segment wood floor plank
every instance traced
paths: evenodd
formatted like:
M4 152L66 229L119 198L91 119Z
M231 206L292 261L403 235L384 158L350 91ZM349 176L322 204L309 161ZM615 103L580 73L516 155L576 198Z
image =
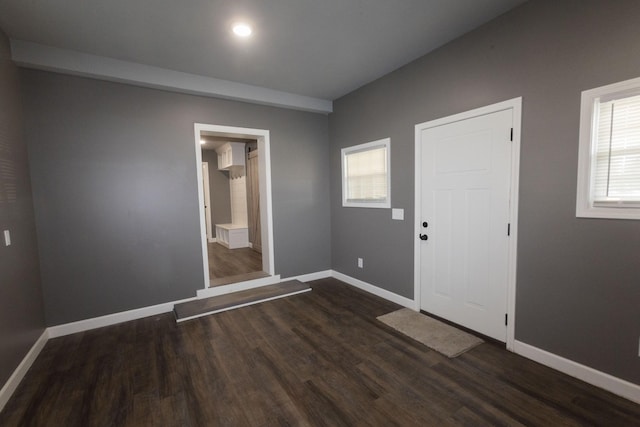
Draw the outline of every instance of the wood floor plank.
M252 280L268 277L271 275L262 271L257 271L253 272L226 276L214 279L210 279L209 283L209 287L216 287L235 283Z
M377 321L376 317L401 307L330 278L312 282L313 291L178 324L169 313L50 340L0 415L1 427L26 426L289 426L537 426L640 426L640 406L487 343L479 346L457 358L449 359Z
M227 277L262 271L262 254L250 248L245 248L229 249L217 243L207 243L209 270L209 275L210 281Z
M636 405L630 402L631 408L627 405L620 406L615 404L619 398L609 393L602 394L602 390L535 363L521 364L521 357L511 353L505 353L494 346L487 346L476 352L466 354L459 358L461 363L465 365L465 370L472 374L483 375L498 379L501 383L518 390L529 398L544 402L544 405L562 412L568 417L573 419L581 425L606 425L608 419L618 419L625 422L621 425L634 425L637 421ZM585 411L585 406L591 407L599 404L603 406L601 410L595 411ZM619 411L615 416L610 416L609 411Z

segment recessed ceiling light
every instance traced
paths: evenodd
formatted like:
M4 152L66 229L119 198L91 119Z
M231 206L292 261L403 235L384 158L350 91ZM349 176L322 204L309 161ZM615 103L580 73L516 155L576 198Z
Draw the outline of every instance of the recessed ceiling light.
M246 24L242 23L235 23L233 27L233 31L237 36L242 37L247 37L251 35L252 34L252 30L250 26Z

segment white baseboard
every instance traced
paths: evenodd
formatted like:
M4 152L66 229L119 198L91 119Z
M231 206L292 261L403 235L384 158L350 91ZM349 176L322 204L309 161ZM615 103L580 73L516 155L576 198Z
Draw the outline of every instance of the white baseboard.
M303 282L307 282L332 277L332 269L323 271L295 276L290 277L282 279L282 281L297 280Z
M589 367L530 345L516 340L514 344L514 351L515 353L549 367L620 396L637 403L640 403L640 386Z
M640 403L640 385L635 384L613 376L530 345L516 340L514 344L513 352L527 358L595 386L637 403ZM330 276L385 299L414 310L419 310L416 301L403 297L360 280L332 270Z
M516 340L513 349L515 353L556 370L637 403L640 403L640 385L635 384L613 376L530 345ZM331 271L331 276L346 283L390 301L414 310L418 310L418 306L414 301L336 271Z
M80 332L134 320L165 313L172 311L175 304L190 301L197 298L189 298L181 300L169 302L127 311L107 315L78 321L51 327L48 328L49 338L54 338Z
M175 304L186 302L201 298L216 296L238 291L250 289L257 287L281 282L280 275L257 279L239 283L221 286L197 291L197 297L189 298L121 312L50 327L48 328L49 338L54 338L103 327L165 313L172 311Z
M208 239L208 243L215 243L217 242L217 238L208 238L207 241Z
M79 321L47 328L35 343L0 391L0 412L5 405L49 339L97 328L164 313L172 311L175 304L190 301L198 298L180 300ZM515 340L513 352L522 356L625 398L636 403L640 403L640 385L629 382L522 342ZM414 301L383 289L333 270L328 270L284 279L289 280L296 279L305 282L329 277L333 277L353 286L380 297L403 306L416 310L416 305ZM197 298L220 295L235 291L244 290L280 282L280 275L199 291ZM213 291L214 295L209 295L207 291Z
M49 338L48 330L46 328L34 344L10 377L9 378L0 391L0 413L4 407L38 356L45 345Z
M250 289L280 283L281 281L280 275L275 275L262 278L249 280L242 282L212 287L211 288L201 289L197 291L197 298L207 298Z
M368 283L352 277L336 271L332 269L331 273L331 277L335 278L360 289L385 299L408 308L415 310L418 310L414 300L399 295Z

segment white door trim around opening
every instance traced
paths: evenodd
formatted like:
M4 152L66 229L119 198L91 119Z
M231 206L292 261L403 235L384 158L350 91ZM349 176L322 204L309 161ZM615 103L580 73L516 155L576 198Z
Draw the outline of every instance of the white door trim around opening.
M258 148L263 155L259 155L259 172L260 210L263 271L272 276L275 274L272 209L270 150L270 134L269 130L216 125L210 124L194 123L195 154L199 203L199 213L201 234L204 281L204 289L209 289L209 272L206 229L203 194L202 157L200 139L201 133L204 132L208 135L253 139L257 140Z
M208 162L202 162L203 182L204 199L205 209L205 218L207 239L209 243L215 242L213 238L212 222L211 213L211 199L209 181L209 175Z
M513 113L513 140L511 164L511 189L509 219L511 225L508 258L507 311L508 318L506 346L508 350L514 351L515 335L515 314L516 276L518 220L519 171L520 157L521 125L522 97L520 97L469 111L415 125L415 208L414 241L414 304L416 309L420 310L420 272L421 268L420 255L420 241L418 237L421 231L419 220L421 216L421 175L422 171L420 138L422 130L496 112L511 109Z

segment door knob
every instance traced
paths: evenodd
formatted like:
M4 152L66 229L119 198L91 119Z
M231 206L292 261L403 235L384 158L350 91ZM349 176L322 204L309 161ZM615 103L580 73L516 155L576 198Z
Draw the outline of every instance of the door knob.
M429 237L425 234L420 234L419 237L421 240L426 241L428 238Z

